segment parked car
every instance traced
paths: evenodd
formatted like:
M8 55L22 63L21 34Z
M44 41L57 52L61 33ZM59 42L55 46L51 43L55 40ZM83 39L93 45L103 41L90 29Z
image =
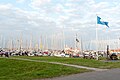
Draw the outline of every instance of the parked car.
M117 60L118 58L117 53L111 53L110 58L112 60Z

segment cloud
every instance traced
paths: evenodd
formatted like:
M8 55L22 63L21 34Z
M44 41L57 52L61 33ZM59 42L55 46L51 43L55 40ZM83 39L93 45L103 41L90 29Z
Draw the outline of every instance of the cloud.
M12 8L12 4L0 4L0 11L6 11L11 9Z
M20 31L28 35L30 34L28 33L34 33L37 35L35 36L42 34L47 34L49 35L55 32L61 32L63 28L68 37L68 34L74 34L80 32L78 33L85 34L81 36L88 36L87 39L93 39L95 38L96 20L96 14L102 18L102 20L110 22L109 23L109 27L110 25L109 31L109 34L113 36L114 36L111 32L117 33L119 32L120 16L119 18L120 12L120 8L119 1L114 2L111 0L110 1L104 0L99 1L93 0L30 0L30 2L22 7L19 7L22 5L17 5L14 3L1 3L0 6L0 30L6 32L11 30L20 32ZM104 25L99 25L99 30L98 30L100 37L106 37L103 35L107 35L108 33L108 32L104 32L106 31L106 27L102 26ZM24 3L28 0L16 0L20 3ZM103 33L102 30L104 29L105 29ZM90 37L87 35L91 35Z
M24 3L26 1L24 0L15 0L19 3Z
M113 32L120 31L120 29L114 29L110 30L110 32Z
M39 8L44 5L50 2L52 0L31 0L31 6L34 8Z

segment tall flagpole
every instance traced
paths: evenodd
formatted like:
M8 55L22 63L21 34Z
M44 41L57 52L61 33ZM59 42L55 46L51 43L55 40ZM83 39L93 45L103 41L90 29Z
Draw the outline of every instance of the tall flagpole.
M98 60L98 26L96 21L96 60ZM97 18L97 13L96 16Z
M81 54L84 55L83 50L83 45L82 36L81 38Z
M65 41L65 37L64 26L63 27L63 33L62 31L63 35L63 51L65 49L66 45Z

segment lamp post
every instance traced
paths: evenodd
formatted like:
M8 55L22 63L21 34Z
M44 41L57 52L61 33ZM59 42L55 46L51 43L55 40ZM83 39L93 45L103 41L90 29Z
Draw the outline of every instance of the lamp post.
M108 61L109 49L109 45L107 45L107 59Z

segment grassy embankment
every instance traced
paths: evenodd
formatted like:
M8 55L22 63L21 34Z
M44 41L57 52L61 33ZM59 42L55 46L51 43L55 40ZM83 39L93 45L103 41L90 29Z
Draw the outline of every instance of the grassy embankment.
M60 65L51 64L39 62L23 61L19 60L15 60L3 58L0 58L0 80L30 80L35 79L50 78L52 77L63 76L71 74L80 73L86 72L91 70L82 69L79 69L71 67L64 66Z
M87 59L77 58L67 58L53 57L34 57L36 56L32 57L22 56L17 56L20 58L25 58L34 60L47 61L54 62L58 62L72 64L78 65L91 67L98 68L106 69L107 67L107 69L116 68L120 68L120 62L104 62L91 59Z

